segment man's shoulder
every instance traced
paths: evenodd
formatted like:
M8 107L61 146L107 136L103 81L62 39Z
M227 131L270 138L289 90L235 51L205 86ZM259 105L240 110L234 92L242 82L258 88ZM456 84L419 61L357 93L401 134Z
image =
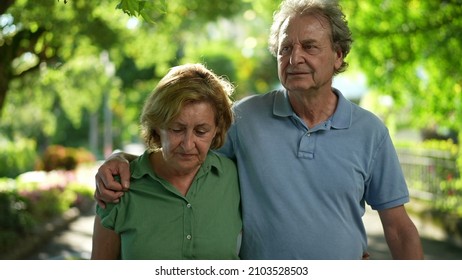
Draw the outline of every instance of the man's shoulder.
M250 116L254 116L273 108L274 101L276 95L283 94L283 90L275 90L262 94L255 94L247 96L235 102L233 109L237 116L243 117L248 115Z
M363 124L367 124L376 127L381 127L379 128L385 127L385 125L382 119L377 115L373 112L365 108L355 104L353 104L353 111L355 118L356 116L356 121L361 121L365 123Z
M373 112L367 109L357 105L353 103L352 110L352 126L353 130L360 134L369 139L375 139L378 141L380 141L389 135L389 131L386 125L382 119L377 115Z
M283 91L279 89L276 89L263 94L252 94L245 97L235 102L235 107L237 107L246 106L250 104L261 103L271 101L273 100L275 95L279 94L283 94Z

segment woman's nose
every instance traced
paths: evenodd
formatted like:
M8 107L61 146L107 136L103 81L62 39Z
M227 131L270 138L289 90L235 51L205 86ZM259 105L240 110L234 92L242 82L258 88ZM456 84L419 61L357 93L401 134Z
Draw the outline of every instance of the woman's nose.
M182 142L182 147L183 145L184 150L189 150L193 148L194 146L194 134L191 132L186 132L184 135Z

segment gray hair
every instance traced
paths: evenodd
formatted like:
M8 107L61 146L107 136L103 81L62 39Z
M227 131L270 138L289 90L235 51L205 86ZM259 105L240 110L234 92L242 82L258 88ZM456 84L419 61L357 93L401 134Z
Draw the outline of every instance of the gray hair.
M328 20L332 31L331 34L331 39L332 45L335 50L341 49L344 59L350 51L352 42L353 42L346 18L340 6L336 0L284 0L280 5L278 10L273 14L273 23L271 27L268 43L269 50L273 56L277 57L278 47L279 42L278 41L280 29L285 20L289 17L297 15L304 15L313 14L322 16ZM348 66L347 62L343 61L342 65L336 70L335 74L345 71Z

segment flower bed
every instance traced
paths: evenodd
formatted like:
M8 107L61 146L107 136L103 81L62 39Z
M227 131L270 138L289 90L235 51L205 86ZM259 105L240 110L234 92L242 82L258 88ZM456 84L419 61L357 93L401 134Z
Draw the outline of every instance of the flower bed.
M20 259L28 251L33 250L35 245L39 244L42 239L50 237L50 232L61 229L78 216L80 212L93 209L94 176L96 171L94 166L84 166L71 171L60 170L47 172L43 171L36 171L23 174L14 179L0 178L0 259Z

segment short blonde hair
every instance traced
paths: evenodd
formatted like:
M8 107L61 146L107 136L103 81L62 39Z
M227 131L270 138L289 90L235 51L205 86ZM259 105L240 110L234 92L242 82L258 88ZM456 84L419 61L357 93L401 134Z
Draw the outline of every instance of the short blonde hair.
M216 149L221 147L224 143L227 132L233 120L233 115L231 107L232 103L230 97L234 90L234 86L226 79L218 76L201 64L186 64L173 67L161 80L146 100L140 117L141 135L149 150L158 150L161 146L160 137L156 131L156 128L161 129L165 128L178 117L183 107L188 104L198 102L206 102L212 105L215 115L215 123L217 126L217 133L211 144L211 149Z

